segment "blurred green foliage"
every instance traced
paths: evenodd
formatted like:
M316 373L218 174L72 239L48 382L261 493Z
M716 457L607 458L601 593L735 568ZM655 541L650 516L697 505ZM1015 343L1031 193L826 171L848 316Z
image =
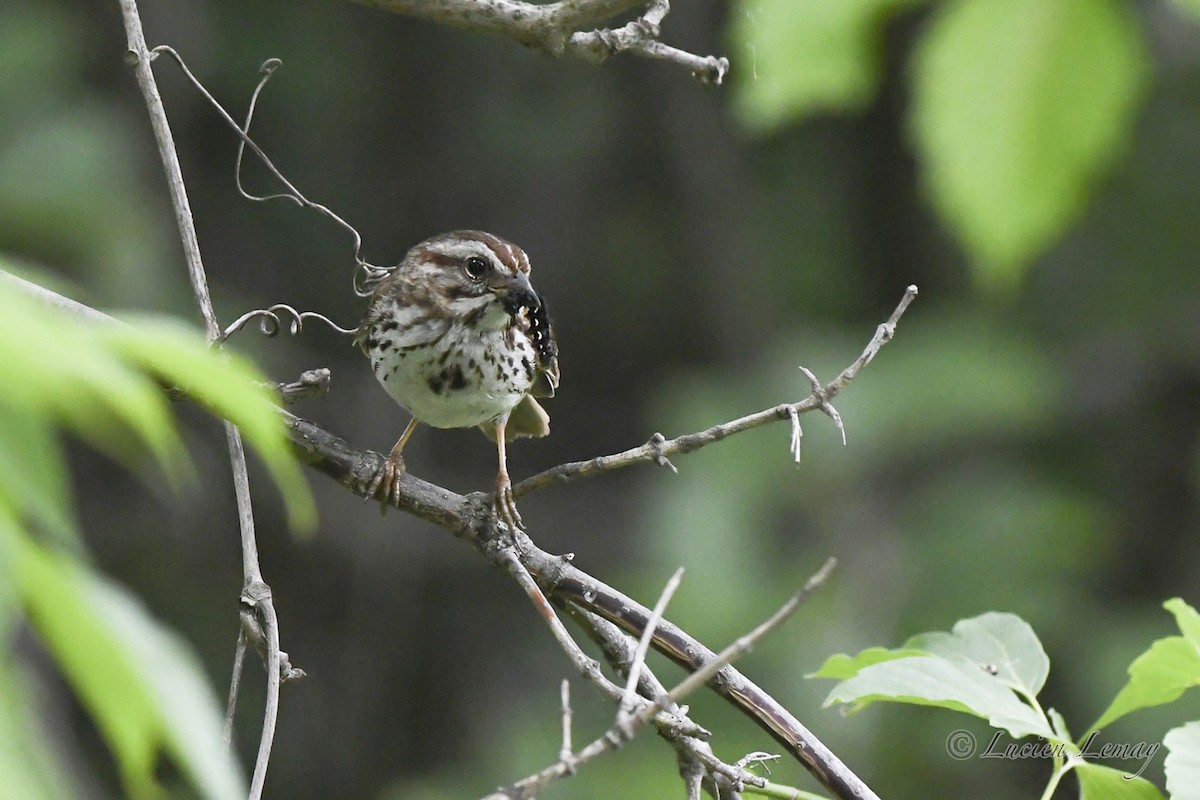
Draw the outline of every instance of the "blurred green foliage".
M0 107L20 112L0 114L0 216L4 221L4 242L11 253L35 249L41 258L80 280L93 273L107 276L98 299L106 303L149 304L161 289L162 271L144 266L172 252L173 232L160 224L168 218L150 208L142 194L139 149L149 140L128 135L120 109L89 92L79 78L88 68L85 45L92 33L84 18L58 5L15 2L0 9Z
M154 471L176 487L195 476L176 428L163 387L178 387L242 429L285 493L297 524L313 526L312 501L271 402L256 373L245 362L213 351L199 334L165 320L140 319L127 324L76 319L23 293L18 284L0 275L0 363L6 364L6 383L0 403L0 587L0 634L6 646L0 653L0 685L6 713L0 715L0 753L14 762L3 789L23 798L67 797L60 769L28 733L39 729L24 696L19 662L12 651L17 617L26 616L111 748L130 798L151 798L161 792L156 776L159 751L167 751L202 796L213 800L243 797L246 789L221 740L220 709L190 647L153 618L138 599L91 567L80 549L61 432L68 431L131 468L150 474L142 454L151 453ZM16 755L24 751L36 754L28 761Z
M246 796L242 779L222 743L220 707L189 646L154 620L138 600L70 556L47 549L13 526L5 528L3 544L11 559L7 572L17 585L19 606L30 619L110 746L119 766L126 792L133 798L152 798L161 791L155 776L160 751L168 752L204 798L228 800ZM28 717L0 735L7 740L32 727ZM49 782L62 771L43 763L39 776ZM70 794L38 793L21 797L66 797Z
M958 234L977 263L977 274L984 283L1010 288L1031 264L1033 257L1045 251L1078 218L1097 179L1126 144L1145 84L1146 56L1135 16L1121 0L1064 0L1050 4L1037 0L963 0L946 4L924 35L914 61L913 124L929 187L941 215Z
M1146 82L1146 53L1136 19L1123 0L947 0L939 3L918 44L911 75L913 100L910 121L925 183L940 214L971 254L977 279L990 288L1010 289L1039 256L1079 218L1091 189L1126 143ZM881 28L889 17L914 3L910 0L741 0L730 35L751 71L738 85L742 118L754 129L771 129L823 109L859 110L870 101L878 90Z
M734 3L728 38L739 54L735 106L745 123L758 131L767 131L817 111L861 109L869 104L877 92L883 71L881 44L883 24L892 13L930 0L740 0Z

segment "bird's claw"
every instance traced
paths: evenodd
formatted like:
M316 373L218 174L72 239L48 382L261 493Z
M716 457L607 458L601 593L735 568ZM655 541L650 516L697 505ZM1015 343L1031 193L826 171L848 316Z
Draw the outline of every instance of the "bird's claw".
M374 477L369 487L364 501L374 498L380 502L380 515L385 515L389 506L398 506L401 495L399 476L405 472L405 465L402 456L389 456Z
M509 527L510 531L524 530L524 526L513 496L511 482L506 474L502 473L497 477L495 497L493 503L493 510L498 520L503 522Z

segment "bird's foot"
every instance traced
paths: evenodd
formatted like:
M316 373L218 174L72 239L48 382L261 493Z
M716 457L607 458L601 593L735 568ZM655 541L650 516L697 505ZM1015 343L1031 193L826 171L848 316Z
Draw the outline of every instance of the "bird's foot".
M374 477L368 488L367 496L363 500L375 499L379 500L381 515L385 515L389 506L398 506L401 494L400 485L400 475L406 471L404 461L401 455L393 453L389 455Z
M497 475L495 496L493 502L493 509L499 521L504 522L509 528L511 533L519 529L524 531L524 526L513 496L511 480L506 472L501 472Z

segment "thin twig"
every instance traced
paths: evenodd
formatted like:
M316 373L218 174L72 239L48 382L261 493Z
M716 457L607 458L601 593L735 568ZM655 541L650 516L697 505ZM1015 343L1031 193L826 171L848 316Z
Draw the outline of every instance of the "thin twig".
M747 715L772 736L836 797L866 800L877 797L873 791L787 709L734 667L725 665L708 684L709 688ZM627 596L590 576L569 563L528 546L522 557L543 586L560 602L569 602L590 610L637 636L643 628L651 612ZM656 649L689 671L693 671L718 658L718 654L677 626L664 619L659 625L653 641Z
M570 765L573 770L572 757L572 732L571 728L572 718L572 710L570 702L570 682L566 679L562 680L560 691L562 718L562 742L559 755L559 760Z
M847 445L845 428L840 414L829 401L829 396L819 380L813 372L801 364L799 369L810 382L812 397L816 398L818 402L817 407L827 415L834 423L835 427L840 433L843 446Z
M795 612L812 593L823 584L837 564L836 559L830 557L824 564L788 601L769 618L747 634L737 639L699 669L693 672L668 693L671 699L678 702L716 676L719 671L752 649L755 644L761 640Z
M568 764L571 771L618 746L631 737L640 727L653 720L664 710L662 703L657 700L645 704L637 714L618 714L618 719L610 729L569 758L562 758L556 763L516 783L501 795L509 798L532 797L541 786L567 774ZM791 615L826 579L837 563L832 557L772 616L739 639L665 695L669 701L677 702L706 683L734 660L747 652ZM677 586L682 572L677 570L646 625L647 630L653 630L653 624L660 620L665 601ZM630 673L630 686L635 684L645 655L640 643L633 655ZM515 558L506 558L510 571L514 571ZM622 707L629 696L628 687L621 699ZM519 572L515 572L523 584L527 585ZM546 603L547 611L553 613Z
M815 575L773 615L750 632L737 640L688 676L665 696L675 703L707 683L739 657L748 651L767 634L774 630L798 608L811 593L821 586L837 563L831 557ZM664 708L658 699L645 705L638 713L618 722L599 740L629 738L639 728L652 720Z
M551 630L553 636L570 659L578 672L584 677L601 688L620 697L620 688L605 678L597 661L586 654L572 638L537 584L513 551L509 550L500 556L500 562L518 582Z
M743 762L728 764L716 757L706 735L701 737L678 734L676 730L656 726L659 735L668 741L677 751L681 759L703 764L710 778L723 790L746 785L766 786L768 781L745 770ZM580 625L591 639L600 646L605 658L618 674L627 674L634 659L635 642L610 621L570 603L563 603L573 621ZM669 699L667 690L653 673L643 672L638 688L644 697L660 700L660 704L682 718L687 718L686 713ZM728 793L722 793L721 798L727 797Z
M31 297L41 302L79 318L94 322L109 324L124 324L119 320L103 312L60 294L52 290L0 269L0 278Z
M624 690L604 676L597 661L586 654L573 639L555 612L554 608L523 564L512 550L498 554L499 565L504 566L526 592L551 630L556 640L575 666L576 670L604 693L611 700L618 703L624 698ZM681 731L690 735L704 734L702 730L674 718L661 706L649 718L657 720L658 724L678 727ZM649 702L642 702L638 710L639 714Z
M681 583L684 567L679 567L667 582L653 610L650 618L638 642L634 655L634 659L629 671L624 693L618 705L617 718L618 725L625 727L631 717L636 690L655 629L661 620L666 607Z
M701 794L705 770L703 764L691 758L682 758L680 762L680 774L684 781L686 800L701 800Z
M488 800L500 797L515 798L532 797L544 785L567 774L568 766L571 771L620 745L634 735L639 728L657 717L664 709L664 702L676 702L706 683L738 657L747 652L793 613L811 593L822 585L836 564L831 557L807 583L768 619L732 644L665 695L665 701L656 700L647 704L636 714L627 713L625 707L641 673L649 637L644 633L632 656L628 683L619 708L617 720L610 729L575 754L560 758L558 762L514 784L502 793L489 796ZM704 762L689 748L681 752L681 771L690 797L697 796L705 773ZM668 583L646 625L645 632L652 632L660 619L662 611L681 578L682 570L677 570ZM737 776L738 785L750 776L740 764L729 769Z
M620 704L626 702L626 692L603 675L597 662L586 655L566 630L550 603L512 549L498 552L498 559L525 591L578 671L612 700ZM515 783L488 798L516 798L533 797L544 785L574 773L578 767L620 746L625 740L618 734L610 733L591 743L575 754L571 753L569 745L569 707L565 688L563 688L563 727L564 743L558 759L555 763ZM643 699L639 704L637 717L642 723L653 720L660 729L668 729L679 735L695 736L704 732L689 721L668 713L660 707L645 719L641 709L651 704ZM629 700L631 707L635 701Z
M751 793L776 800L827 800L826 796L775 783L768 781L764 786L748 789L746 793Z
M626 741L621 735L611 730L591 742L577 752L559 760L545 768L514 783L508 787L488 795L484 800L498 800L503 797L512 800L537 797L541 790L550 783L573 774L581 766L589 763L602 755L616 750ZM675 735L687 735L679 733Z
M194 294L209 340L215 342L222 333L212 303L182 173L166 113L151 68L152 57L145 40L136 0L120 0L128 44L127 59L132 66L143 95L164 169ZM261 795L275 730L280 678L279 636L276 616L268 588L258 605L267 636L267 693L262 733L250 789L250 800L257 800ZM266 585L263 581L259 564L245 454L240 432L232 423L226 422L225 427L237 502L242 551L244 590Z
M575 603L556 597L553 603L572 619L601 650L605 659L618 676L629 676L634 663L637 641L609 620ZM642 697L662 700L661 706L671 713L681 717L686 716L668 697L666 688L651 670L641 670L637 688ZM710 737L709 732L701 730L694 735L698 740L707 741Z
M771 761L778 761L781 757L777 754L768 753L761 751L755 751L745 755L736 762L736 766L743 768L750 764L756 764L761 765L769 775L771 770L767 767L766 762Z
M312 397L323 397L329 390L331 379L331 371L327 368L319 368L304 371L296 381L284 384L275 384L273 388L283 405L290 405L301 399Z
M262 622L262 627L266 640L266 651L267 701L265 705L262 733L249 795L250 800L260 799L265 783L266 769L269 762L277 720L281 679L280 645L278 623L269 586L260 580L247 584L242 595L242 602L257 611L257 616Z
M246 649L246 634L243 627L239 626L238 638L235 647L235 655L231 675L223 733L223 741L227 748L232 748L233 725L236 713L237 700Z
M918 292L916 285L910 285L888 321L879 326L862 354L832 381L800 402L775 406L737 419L715 425L705 430L665 440L658 433L645 444L616 454L563 464L544 471L517 483L513 488L514 497L518 498L546 486L588 477L641 463L658 462L672 455L689 453L738 433L780 420L791 420L796 415L820 408L831 416L840 427L840 419L829 402L848 385L894 335L896 324ZM792 447L793 456L798 452L798 447ZM793 426L793 445L796 440Z

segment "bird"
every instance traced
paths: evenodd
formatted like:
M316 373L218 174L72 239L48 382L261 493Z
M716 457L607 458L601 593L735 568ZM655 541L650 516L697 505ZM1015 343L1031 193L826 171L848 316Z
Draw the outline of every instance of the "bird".
M558 353L545 302L530 283L531 262L523 249L499 236L476 230L460 230L433 236L412 247L398 265L368 279L363 289L371 291L367 311L354 339L369 359L375 375L387 393L413 416L368 488L368 496L380 499L382 509L399 501L399 475L406 470L401 452L420 423L441 429L477 427L497 444L498 462L493 511L512 530L524 525L516 506L507 465L506 443L521 437L543 437L549 434L549 416L536 398L554 397L560 378Z

